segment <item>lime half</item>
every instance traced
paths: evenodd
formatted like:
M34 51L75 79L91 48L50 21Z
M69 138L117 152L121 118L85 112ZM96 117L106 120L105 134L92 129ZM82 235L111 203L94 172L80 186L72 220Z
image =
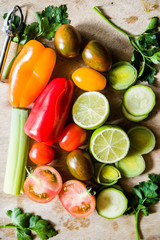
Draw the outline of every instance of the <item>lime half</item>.
M92 154L96 160L105 163L111 163L116 162L125 157L127 154L129 150L130 144L129 139L126 133L120 128L116 126L106 125L95 130L92 135L90 141L90 150Z
M73 106L72 110L72 114L74 122L81 127L85 129L95 129L99 127L104 124L107 119L109 115L109 103L107 99L104 95L99 92L93 91L89 92L86 92L80 95L77 99Z

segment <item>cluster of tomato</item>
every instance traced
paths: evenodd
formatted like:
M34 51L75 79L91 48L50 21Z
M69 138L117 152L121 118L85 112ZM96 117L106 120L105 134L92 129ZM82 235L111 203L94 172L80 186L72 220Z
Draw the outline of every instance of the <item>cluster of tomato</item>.
M66 163L70 172L76 180L69 180L62 185L62 178L56 169L47 164L51 163L55 156L54 151L52 147L41 142L34 143L29 153L29 157L31 161L39 165L25 181L24 186L24 190L28 197L34 201L41 203L49 202L59 194L59 198L62 204L69 213L74 216L85 217L91 214L95 208L95 199L82 181L89 180L93 177L94 172L92 162L89 155L85 151L78 149L85 141L87 136L86 130L78 126L74 123L70 123L64 128L59 137L58 140L60 148L70 152L67 157ZM72 74L72 79L77 86L82 89L87 91L104 89L106 82L105 76L96 71L100 71L104 72L110 69L111 65L111 57L105 48L97 41L90 41L84 49L82 53L82 57L86 64L92 68L84 68L78 69ZM54 41L57 52L63 56L69 58L75 57L80 53L81 38L77 30L72 25L65 24L57 29ZM97 80L93 82L93 78Z

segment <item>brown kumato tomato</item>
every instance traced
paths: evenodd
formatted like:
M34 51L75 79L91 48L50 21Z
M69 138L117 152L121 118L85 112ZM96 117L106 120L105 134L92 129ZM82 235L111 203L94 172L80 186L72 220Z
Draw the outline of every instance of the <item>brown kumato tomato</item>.
M82 57L85 63L92 68L98 71L105 72L110 70L112 63L111 55L110 54L107 49L102 46L98 41L94 40L92 40L87 44L82 53Z
M72 25L68 24L63 24L57 29L54 40L54 43L56 51L61 55L67 58L73 58L79 55L81 44L81 37L79 33Z
M78 149L71 152L67 155L66 163L69 170L72 175L76 178L83 181L91 179L91 178L93 175L94 170L93 167L92 162L90 158L89 154L84 151Z

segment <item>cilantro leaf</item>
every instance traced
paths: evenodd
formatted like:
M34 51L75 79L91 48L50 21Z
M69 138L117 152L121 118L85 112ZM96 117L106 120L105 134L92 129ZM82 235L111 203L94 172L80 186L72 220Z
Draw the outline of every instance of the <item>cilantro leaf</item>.
M156 174L150 174L148 175L149 179L150 180L141 182L139 184L133 187L131 192L126 194L128 201L128 207L125 213L126 214L135 215L135 226L137 234L138 238L139 237L138 228L138 216L141 211L145 217L151 213L152 213L150 206L154 205L155 204L159 201L160 201L160 175Z
M30 219L30 229L36 232L36 233L40 238L40 239L44 240L52 237L57 235L59 233L55 230L54 230L50 223L46 220L41 219L40 216L36 215L38 216L32 216Z
M44 219L37 215L33 215L30 213L23 213L21 209L17 208L14 208L12 212L12 210L8 210L6 213L7 216L11 218L12 222L8 224L1 226L0 227L0 228L5 227L9 227L16 228L17 235L17 239L20 240L31 240L33 239L31 233L31 231L33 231L38 235L40 239L45 240L57 235L58 233L48 221Z
M152 33L156 31L158 27L158 19L159 21L158 17L152 17L152 18L147 27L145 31L147 33L153 32Z
M24 45L27 42L32 39L38 39L39 37L43 37L49 40L53 40L51 39L54 38L57 28L63 24L69 24L70 20L68 19L67 6L65 5L61 5L58 7L54 6L56 7L50 6L46 7L41 13L37 12L36 13L37 21L27 25L24 22L21 27L21 28L17 30L17 28L19 25L20 21L20 17L18 16L14 16L12 20L13 36L12 34L11 41ZM7 16L6 12L3 16L4 20Z
M141 75L139 80L142 81L147 81L149 84L153 84L155 80L154 76L156 73L156 68L152 66L151 65L150 63L146 63L144 69L143 74Z
M27 229L18 229L17 227L17 240L32 240L31 233L31 231Z

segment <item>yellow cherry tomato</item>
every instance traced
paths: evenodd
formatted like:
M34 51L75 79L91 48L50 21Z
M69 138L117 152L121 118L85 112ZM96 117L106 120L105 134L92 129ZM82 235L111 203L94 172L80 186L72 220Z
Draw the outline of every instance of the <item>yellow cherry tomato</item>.
M76 86L83 90L88 91L99 91L104 89L106 85L106 78L101 74L95 70L88 68L82 67L84 68L80 68L73 72L72 77L72 79Z

